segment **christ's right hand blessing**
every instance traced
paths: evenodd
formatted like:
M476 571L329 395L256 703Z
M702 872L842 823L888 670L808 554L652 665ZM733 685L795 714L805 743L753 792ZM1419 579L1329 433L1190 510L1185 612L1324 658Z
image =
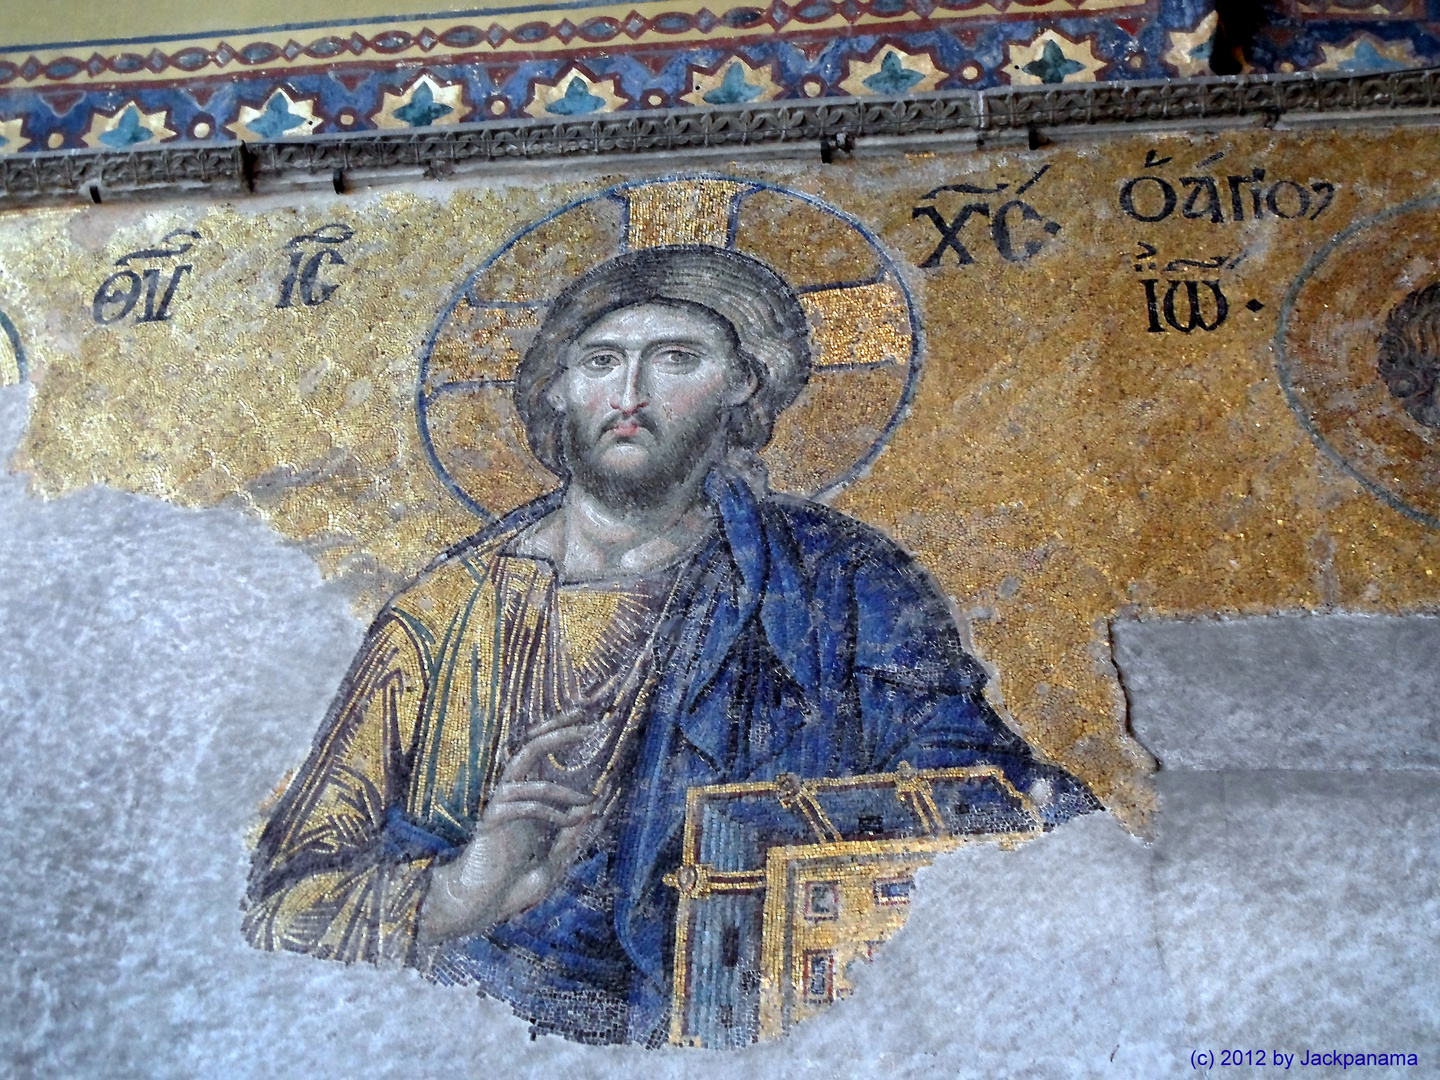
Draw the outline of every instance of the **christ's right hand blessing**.
M596 795L534 777L547 757L585 740L594 728L565 713L534 730L529 740L510 758L478 821L474 835L457 859L435 868L419 917L419 936L423 941L434 942L480 933L538 903L553 888L572 861L584 832L605 802L606 791Z

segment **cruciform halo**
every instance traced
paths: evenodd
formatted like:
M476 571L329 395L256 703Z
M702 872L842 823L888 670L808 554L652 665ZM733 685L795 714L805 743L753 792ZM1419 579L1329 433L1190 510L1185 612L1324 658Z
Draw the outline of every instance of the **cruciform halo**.
M441 312L421 351L415 411L421 441L436 475L462 504L486 521L554 487L558 480L531 455L511 399L515 370L555 294L593 267L628 250L697 243L742 252L763 261L793 288L807 317L812 357L810 381L777 421L771 442L761 451L776 489L823 500L861 476L882 450L905 414L919 378L923 344L914 303L896 264L862 223L818 198L763 181L704 174L623 183L569 203L519 231L466 278Z

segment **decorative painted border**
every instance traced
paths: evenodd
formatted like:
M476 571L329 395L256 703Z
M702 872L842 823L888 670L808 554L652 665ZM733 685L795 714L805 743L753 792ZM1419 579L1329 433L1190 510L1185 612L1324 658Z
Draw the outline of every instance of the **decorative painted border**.
M48 85L191 79L246 68L289 72L368 60L461 62L511 53L623 46L777 33L807 27L825 28L832 36L847 33L849 27L928 20L988 24L1041 19L1100 22L1120 20L1134 25L1177 0L795 0L762 0L723 8L719 13L685 0L647 0L618 4L611 0L498 6L469 13L475 22L445 15L425 22L396 19L238 30L185 38L80 41L48 45L0 46L0 86L13 82ZM332 32L311 39L304 31L320 29Z
M1260 28L1248 44L1245 59L1248 70L1281 73L1312 71L1351 73L1394 71L1440 63L1440 19L1411 20L1402 11L1394 14L1368 14L1363 16L1305 12Z
M123 150L134 145L189 141L267 140L391 128L421 128L525 117L567 119L605 113L1032 85L1207 76L1220 22L1214 0L1093 0L1078 10L1071 0L754 0L754 6L697 6L701 0L642 0L635 4L553 1L547 5L497 7L410 23L392 20L284 26L212 37L63 43L44 47L0 47L0 156L84 147ZM1389 0L1363 15L1330 0L1289 0L1246 42L1242 72L1356 74L1440 65L1440 0Z
M79 55L8 57L0 49L0 156L82 147L116 149L159 142L257 140L392 128L418 128L530 116L560 120L600 113L984 88L1205 75L1217 24L1213 0L1097 0L1116 5L1102 18L1065 0L762 0L752 7L727 7L719 16L689 0L655 0L633 6L576 5L572 21L563 5L515 14L516 26L462 26L416 35L392 27L369 37L323 39L324 45L265 42L235 50L222 42L167 51Z
M1392 19L1397 20L1423 20L1427 14L1427 0L1366 0L1363 11L1354 0L1281 0L1285 15L1291 18L1306 20L1321 20L1354 22L1358 20ZM1432 11L1434 0L1429 0Z
M490 162L808 143L826 160L867 137L907 138L1028 131L1033 142L1043 130L1102 124L1193 124L1258 117L1274 123L1284 116L1335 120L1440 117L1440 68L1359 76L1245 76L1150 83L1114 83L941 93L911 97L666 110L563 120L493 122L417 132L362 133L215 146L191 144L111 151L23 154L0 158L0 208L38 200L103 199L135 193L238 192L326 177L342 190L346 172L392 172L442 177L464 166Z

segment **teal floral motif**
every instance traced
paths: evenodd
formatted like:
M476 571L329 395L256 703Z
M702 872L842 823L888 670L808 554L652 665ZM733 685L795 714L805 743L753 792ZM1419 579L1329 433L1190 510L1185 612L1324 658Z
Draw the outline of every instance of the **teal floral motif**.
M565 116L589 114L604 106L604 99L590 93L583 79L575 75L568 84L564 96L546 106L546 112Z
M1335 70L1346 73L1360 73L1364 72L1402 70L1408 65L1380 54L1371 41L1362 39L1356 46L1352 56L1339 62Z
M106 145L118 149L153 139L153 132L140 124L140 118L137 107L132 105L126 109L115 127L98 135L99 141Z
M422 127L431 125L440 118L454 111L450 105L436 102L432 91L428 83L421 81L416 88L409 103L395 110L394 116L411 127Z
M704 94L703 99L706 103L718 105L736 104L751 101L760 96L762 87L746 82L744 68L737 62L732 62L725 74L720 86Z
M0 134L0 147L3 147L8 144L10 140Z
M879 71L863 80L863 85L877 94L886 95L895 95L904 93L924 78L923 74L903 66L896 52L890 51L884 57Z
M249 121L247 125L252 132L264 138L279 138L289 131L305 125L307 119L302 115L291 112L284 96L277 92L267 102L261 115Z
M1061 84L1067 76L1084 70L1084 65L1065 56L1054 40L1047 40L1041 57L1025 65L1022 70L1037 77L1045 84Z

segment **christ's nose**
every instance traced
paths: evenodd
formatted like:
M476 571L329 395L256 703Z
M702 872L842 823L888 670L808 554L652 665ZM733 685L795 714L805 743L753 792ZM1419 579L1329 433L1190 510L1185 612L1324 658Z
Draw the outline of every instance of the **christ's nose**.
M609 403L624 417L632 416L642 408L648 405L641 385L642 375L642 366L638 358L631 358L625 365L622 385L618 396Z

